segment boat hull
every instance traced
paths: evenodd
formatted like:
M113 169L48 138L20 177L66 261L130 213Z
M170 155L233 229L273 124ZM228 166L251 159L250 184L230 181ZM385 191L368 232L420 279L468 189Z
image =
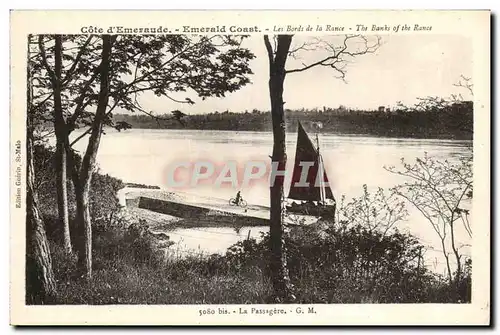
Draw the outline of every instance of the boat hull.
M293 204L285 207L289 213L302 215L306 215L325 218L334 218L336 207L335 205L319 205L307 203L301 204Z

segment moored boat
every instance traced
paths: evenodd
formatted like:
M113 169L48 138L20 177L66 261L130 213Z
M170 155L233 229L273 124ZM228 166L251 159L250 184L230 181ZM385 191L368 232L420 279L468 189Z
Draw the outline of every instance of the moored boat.
M319 149L319 142L317 138L317 147L315 147L299 121L296 152L294 166L288 198L289 205L286 206L287 212L295 214L310 215L318 217L334 219L336 206L335 198L329 184L329 181Z

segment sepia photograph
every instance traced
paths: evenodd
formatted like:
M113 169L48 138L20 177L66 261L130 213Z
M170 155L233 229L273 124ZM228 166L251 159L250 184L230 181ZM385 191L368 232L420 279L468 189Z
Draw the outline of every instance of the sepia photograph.
M24 261L24 306L40 306L198 305L192 317L254 314L258 316L317 314L318 306L414 304L472 305L476 270L476 259L478 244L489 245L489 238L472 238L489 227L488 213L477 213L475 195L490 197L488 188L476 184L476 139L489 134L489 124L478 135L477 114L489 119L489 109L476 100L485 77L478 78L473 35L435 31L431 24L394 24L298 24L235 25L220 23L209 25L149 25L129 29L127 25L82 26L79 32L51 33L32 31L23 36L24 61L15 64L23 68L26 88L16 87L16 93L25 97L25 110L16 110L26 131L11 143L18 166L12 167L13 207L23 209L23 224L25 247L19 258Z

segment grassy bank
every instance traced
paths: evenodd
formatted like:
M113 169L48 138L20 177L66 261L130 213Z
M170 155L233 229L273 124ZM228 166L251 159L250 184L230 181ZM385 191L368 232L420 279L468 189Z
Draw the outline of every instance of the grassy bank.
M218 258L196 255L182 259L175 256L161 260L160 251L150 248L149 242L132 239L126 234L108 232L97 235L94 242L94 274L91 282L85 282L67 277L71 269L57 269L56 274L59 280L59 293L58 304L175 304L264 303L266 297L270 295L270 286L266 278L255 269L239 272L222 271ZM56 264L74 264L73 260L64 259L64 253L56 252Z
M91 282L86 283L70 276L75 265L73 258L68 260L58 245L53 245L54 262L59 286L58 304L250 304L271 303L272 291L267 264L267 236L260 242L247 240L232 246L224 256L195 254L187 256L174 251L165 255L165 251L154 241L130 228L126 230L119 229L94 233L94 275ZM453 294L454 288L444 279L419 266L413 261L420 245L410 236L398 233L382 238L358 227L347 231L331 230L326 237L319 238L313 231L297 231L288 237L290 274L298 303L427 303L466 302L470 300L470 277L465 277L458 295Z

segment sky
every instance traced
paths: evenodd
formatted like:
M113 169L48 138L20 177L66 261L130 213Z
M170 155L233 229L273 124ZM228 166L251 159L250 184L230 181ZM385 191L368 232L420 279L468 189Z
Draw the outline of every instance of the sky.
M472 62L473 54L471 41L466 37L458 35L382 35L382 44L376 53L359 56L347 65L345 82L337 78L338 73L326 67L316 67L303 72L288 74L285 80L284 100L288 109L335 107L342 105L346 107L371 110L381 106L395 106L398 101L408 105L416 102L418 97L434 96L448 97L452 94L462 93L465 99L471 99L466 90L455 86L461 75L472 78ZM200 114L218 111L245 112L253 109L270 110L270 104L268 86L268 59L262 36L251 36L245 40L242 46L249 48L257 57L249 63L252 70L251 83L236 92L229 94L224 98L211 98L204 101L186 93L173 96L181 100L188 96L195 101L196 105L177 104L165 98L160 98L150 94L143 95L140 100L144 108L158 114L168 113L176 108L188 114ZM303 63L308 64L318 60L325 55L324 51L303 51L298 55L299 59L288 58L287 69ZM309 39L314 37L294 36L291 49L305 38Z

